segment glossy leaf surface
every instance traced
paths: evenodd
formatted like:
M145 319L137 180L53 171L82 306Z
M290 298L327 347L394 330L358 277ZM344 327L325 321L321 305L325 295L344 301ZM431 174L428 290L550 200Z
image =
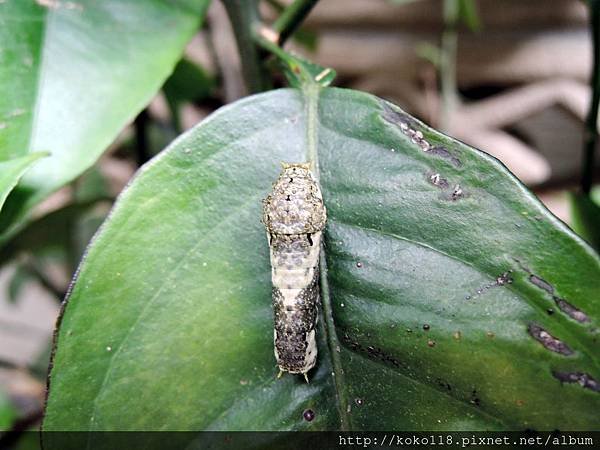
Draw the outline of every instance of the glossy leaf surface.
M53 0L0 2L0 67L0 160L17 158L38 151L47 151L52 154L28 172L8 200L0 220L0 242L4 241L22 221L32 207L53 191L72 180L93 164L120 131L149 101L169 75L188 41L196 30L208 4L208 0L150 0L142 2L135 0L83 0L76 2Z
M180 138L144 168L123 195L89 249L66 306L59 331L44 428L86 430L126 429L247 430L289 430L353 429L364 430L590 429L598 426L600 365L597 339L600 314L600 262L593 251L541 205L498 161L431 129L382 100L360 92L312 86L307 92L288 88L244 99L220 110ZM279 172L281 162L308 161L317 165L329 218L325 238L318 366L310 375L310 385L294 375L277 380L273 352L270 271L267 240L261 221L261 203ZM303 417L307 408L316 414L311 422Z

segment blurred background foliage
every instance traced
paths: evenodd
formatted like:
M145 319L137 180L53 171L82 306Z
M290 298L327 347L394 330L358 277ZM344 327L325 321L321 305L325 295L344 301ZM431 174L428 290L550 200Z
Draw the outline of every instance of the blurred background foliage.
M497 157L542 199L549 209L594 246L600 249L600 188L591 186L600 165L592 156L596 148L597 112L588 113L592 93L589 82L593 67L593 38L590 25L598 22L598 1L554 0L549 8L547 0L320 0L286 47L338 72L335 85L366 91L390 100L427 123ZM154 98L120 134L102 155L96 165L37 205L27 223L0 247L0 430L33 428L39 421L44 395L46 370L55 317L85 248L109 212L116 197L137 170L175 138L221 106L249 94L232 27L222 2L212 2L202 27L198 29L175 68ZM290 1L262 0L259 13L273 23ZM286 84L278 74L270 76L274 86ZM40 8L53 3L37 0ZM596 70L591 77L598 85Z

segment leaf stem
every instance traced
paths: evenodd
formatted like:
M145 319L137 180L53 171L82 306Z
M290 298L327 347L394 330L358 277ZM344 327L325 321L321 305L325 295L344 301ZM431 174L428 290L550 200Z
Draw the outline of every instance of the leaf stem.
M296 0L287 7L273 24L273 28L278 34L278 44L282 46L285 42L300 26L303 21L319 0Z
M589 195L593 182L593 178L595 166L595 152L597 143L598 127L597 128L600 99L600 0L588 0L590 11L590 20L593 44L593 65L590 84L592 89L592 98L585 126L584 136L582 177L581 180L581 189L584 194Z
M254 30L260 27L261 23L258 8L258 0L222 0L230 20L234 32L241 61L243 77L247 88L250 93L255 93L267 90L271 85L270 80L263 66L261 53L254 40Z
M440 122L440 126L443 131L449 131L452 112L456 109L458 102L457 92L456 65L458 38L457 28L460 8L459 0L444 0L443 8L444 26L441 42L440 72L441 82L442 108Z

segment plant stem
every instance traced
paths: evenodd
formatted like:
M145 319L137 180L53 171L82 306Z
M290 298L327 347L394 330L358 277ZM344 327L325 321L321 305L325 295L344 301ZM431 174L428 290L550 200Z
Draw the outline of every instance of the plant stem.
M258 11L258 0L222 0L230 20L235 36L242 66L242 72L247 89L251 93L261 92L268 89L271 83L262 63L262 56L259 49L255 44L254 37L255 31L260 25L260 19Z
M444 20L444 28L442 36L441 49L442 51L440 63L441 90L442 100L442 108L440 122L440 126L443 131L449 131L450 126L451 116L458 104L456 73L456 65L458 38L457 28L459 13L459 0L444 0L443 10Z
M316 4L319 0L296 0L284 10L273 25L273 29L278 33L278 44L283 45L288 38L294 33L301 24L305 18Z
M598 129L597 125L598 121L598 114L600 102L600 0L588 0L590 11L590 18L593 46L593 67L591 77L592 99L585 126L584 137L584 149L581 187L584 194L589 195L593 182L593 178L595 166L595 153L597 142Z

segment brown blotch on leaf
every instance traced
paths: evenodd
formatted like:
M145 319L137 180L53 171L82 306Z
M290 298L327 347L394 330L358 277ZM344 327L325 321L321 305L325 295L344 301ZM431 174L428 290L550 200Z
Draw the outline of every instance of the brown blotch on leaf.
M549 283L543 279L532 273L529 277L529 281L536 286L545 291L551 294L553 294L554 290L554 287Z
M539 326L535 324L529 324L528 331L531 336L539 342L547 349L554 352L567 356L571 355L575 352L566 344L560 340L553 336L545 330Z
M596 392L600 392L600 383L587 373L579 372L567 372L553 371L552 375L562 383L577 383L582 387Z
M563 312L573 319L581 323L589 322L589 317L585 313L574 306L564 299L555 296L554 298L555 302L561 311Z

